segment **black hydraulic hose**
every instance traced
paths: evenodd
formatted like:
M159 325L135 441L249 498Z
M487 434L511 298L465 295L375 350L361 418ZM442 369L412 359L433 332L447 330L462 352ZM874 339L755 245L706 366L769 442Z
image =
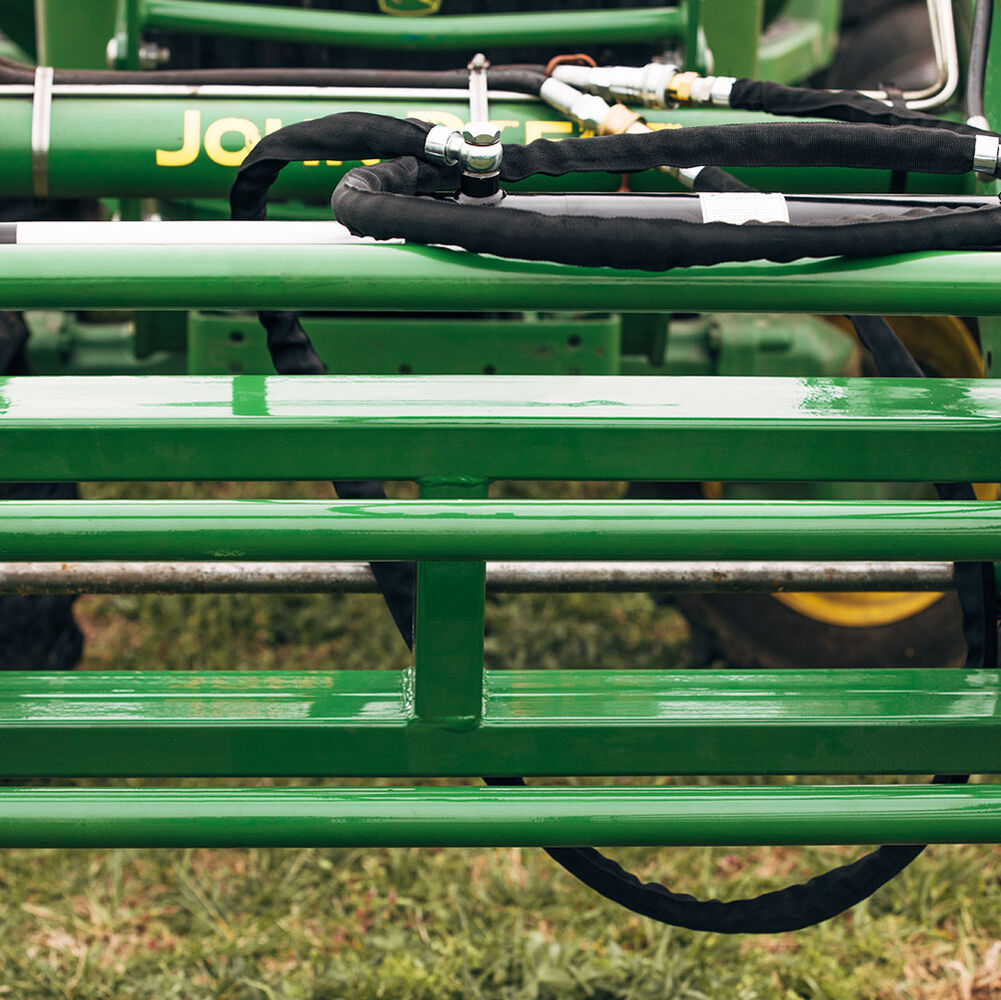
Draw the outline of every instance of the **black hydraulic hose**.
M93 85L123 84L160 85L225 85L244 86L383 87L406 89L462 89L468 87L469 71L464 69L432 71L341 68L249 68L245 69L222 69L119 71L55 69L54 84ZM492 66L487 70L488 86L537 96L546 77L543 66L522 65ZM0 84L32 84L35 69L14 61L0 58Z
M430 194L448 180L447 172L407 158L348 171L332 195L334 216L356 234L382 239L399 238L426 244L458 245L470 251L506 257L586 266L661 271L682 267L764 259L782 263L806 257L866 257L923 250L954 250L1001 246L1001 208L974 209L960 208L917 209L892 219L846 220L800 225L749 222L742 225L634 218L598 219L580 216L552 217L516 209L495 211L441 199L411 197L416 194Z
M742 192L753 192L755 189L741 181L729 173L717 167L711 166L705 166L695 177L693 189L696 193L725 192L735 193Z
M994 0L977 0L974 12L966 83L965 110L967 119L984 119L984 98L985 76L993 14Z
M266 218L267 192L282 168L290 161L311 157L302 150L325 150L332 159L353 159L421 152L430 125L359 113L339 115L336 135L316 121L302 122L279 130L264 138L248 155L241 166L230 194L232 219L254 220ZM327 369L315 351L295 312L288 311L262 311L258 315L267 335L267 347L276 371L283 375L325 374ZM408 646L412 646L416 571L414 563L375 562L370 564L380 590L397 626ZM333 481L334 489L342 499L386 499L382 483L374 481Z
M557 141L540 139L526 146L505 144L501 178L515 182L536 174L556 176L574 172L601 171L628 173L664 165L687 167L696 165L742 167L835 167L959 174L972 170L977 130L962 134L907 125L893 127L867 123L770 122L747 124L731 124Z
M892 125L911 125L971 135L977 134L979 130L965 124L946 120L922 112L887 104L858 92L849 90L831 91L789 86L739 77L733 84L729 99L730 107L737 110L764 112L779 116L823 118L846 122Z
M534 244L510 256L561 260L544 254L567 240L591 241L596 220L552 219L521 211L500 212L414 196L456 189L457 170L428 164L417 158L429 125L361 114L346 114L288 127L264 139L247 158L230 193L233 218L258 219L265 216L267 190L284 163L299 159L400 155L402 159L349 171L332 198L335 214L358 232L374 225L374 236L405 235L423 242L442 242L498 252L490 231L504 226L505 241L513 235L507 220L515 219L520 237ZM645 884L593 848L552 848L547 852L570 873L608 898L642 914L682 927L728 933L757 933L793 930L831 918L873 893L910 863L924 848L916 846L885 846L849 865L835 869L808 882L750 900L702 901L655 884ZM1001 241L1001 209L952 211L917 212L911 221L844 223L819 226L696 224L673 222L650 229L650 220L624 219L628 233L617 231L601 262L610 266L662 269L649 260L670 260L668 267L697 262L695 230L714 243L709 261L755 258L790 259L804 255L802 234L776 250L750 249L751 244L797 229L820 235L808 256L850 252L870 254L886 252L886 245L909 251L960 241L959 231L977 224L975 242L985 246ZM261 313L276 369L293 373L321 373L324 369L294 313ZM623 152L610 143L633 136L564 142L565 146L587 145L570 156L552 156L551 144L526 146L512 169L501 169L506 179L530 167L536 149L540 162L558 174L591 162L591 169L609 169L600 151L611 148L613 163ZM960 593L967 624L968 664L995 665L997 634L992 588L984 574L979 580L984 621L972 621L977 609ZM412 645L414 564L393 563L387 600L399 602L392 612L405 641ZM909 360L866 322L859 332L888 374ZM673 239L680 227L686 227L685 254L658 254L654 242ZM737 257L726 253L726 246L738 233L751 233ZM348 485L365 497L383 495L380 483ZM973 490L966 483L940 486L950 498ZM520 784L521 778L488 778L488 784ZM936 776L935 782L963 781L965 776ZM575 230L577 221L586 222L589 232ZM641 255L629 250L629 243L641 245ZM921 226L921 245L914 245Z

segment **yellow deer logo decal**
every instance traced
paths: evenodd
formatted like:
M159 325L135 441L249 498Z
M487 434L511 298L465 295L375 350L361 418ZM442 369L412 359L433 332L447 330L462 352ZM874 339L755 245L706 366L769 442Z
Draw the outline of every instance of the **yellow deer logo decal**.
M436 13L440 9L442 0L378 0L379 9L385 13L397 16L422 16Z

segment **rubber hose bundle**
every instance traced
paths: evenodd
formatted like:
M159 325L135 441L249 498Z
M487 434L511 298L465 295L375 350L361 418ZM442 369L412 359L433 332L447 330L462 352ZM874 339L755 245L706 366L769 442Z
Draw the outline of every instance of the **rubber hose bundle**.
M402 159L349 171L331 198L336 216L354 231L382 238L402 236L422 242L451 244L511 256L657 270L690 264L752 259L792 260L801 257L995 245L1001 240L1001 209L916 212L912 220L856 222L819 226L699 224L628 219L607 238L596 248L575 249L575 243L593 240L596 220L538 217L534 213L463 206L430 198L413 198L456 189L459 172L420 160L429 124L361 114L344 114L284 128L261 141L241 167L230 195L233 219L264 219L268 188L287 161L318 158L349 159L396 155ZM661 164L868 166L886 169L930 169L953 174L971 169L974 139L964 134L932 133L913 126L842 125L731 126L554 142L539 140L526 147L506 147L502 178L517 181L538 172L556 175L579 170L629 172ZM548 849L550 856L589 887L639 914L689 929L733 933L772 933L798 929L831 918L867 897L901 871L924 849L921 845L885 847L807 882L749 900L703 901L656 884L645 884L591 847ZM956 566L970 666L995 666L997 637L992 584L980 563L968 571ZM276 370L285 373L322 373L324 369L294 313L261 313ZM882 374L915 376L920 370L882 319L855 318L860 337L872 352ZM404 640L412 644L414 564L392 564L391 592L386 595ZM339 484L361 497L385 496L380 484ZM942 484L940 494L949 498L973 497L970 484ZM490 778L488 784L520 784L521 778ZM935 782L966 781L965 776L936 776Z
M867 256L917 251L983 248L1001 245L1001 209L920 209L894 220L876 218L810 225L699 223L648 219L596 220L585 217L552 217L521 210L491 211L442 199L413 197L455 190L459 171L407 157L395 161L350 170L342 179L330 201L336 218L357 235L461 246L467 250L507 257L582 265L662 271L677 267L763 259L784 263L804 257ZM665 164L680 166L824 166L959 174L972 170L975 136L934 131L914 126L770 123L751 125L729 125L561 141L540 139L527 146L505 145L500 178L518 182L538 173L554 176L583 171L631 172ZM336 130L340 115L319 121Z

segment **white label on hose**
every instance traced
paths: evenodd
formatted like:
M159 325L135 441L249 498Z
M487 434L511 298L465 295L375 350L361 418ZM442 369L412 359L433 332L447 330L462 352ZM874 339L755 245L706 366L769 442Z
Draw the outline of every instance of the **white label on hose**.
M719 222L740 225L753 221L760 222L790 222L786 200L782 194L739 193L700 193L699 197L704 223Z

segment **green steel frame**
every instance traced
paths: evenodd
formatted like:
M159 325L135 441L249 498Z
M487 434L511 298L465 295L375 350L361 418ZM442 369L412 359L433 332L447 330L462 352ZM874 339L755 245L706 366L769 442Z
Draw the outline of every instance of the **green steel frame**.
M801 554L1001 558L1001 507L996 503L801 504L745 503L499 502L483 498L496 478L790 478L988 479L997 476L1001 389L984 381L555 377L218 377L9 379L0 383L0 475L26 479L377 478L418 480L423 499L409 502L5 502L0 558L354 557L420 559L415 654L409 670L251 674L229 673L23 674L0 675L0 773L11 776L194 775L481 775L802 773L920 773L934 769L997 771L1000 679L997 670L710 672L580 670L483 672L484 559L612 556ZM713 816L715 842L998 839L1001 805L996 785L971 790L782 788L532 791L439 790L236 790L0 792L0 845L215 844L227 839L240 844L689 842L702 839L697 826Z
M1001 503L497 502L488 492L496 479L998 481L1001 391L993 381L558 377L265 378L247 377L0 379L0 480L396 479L417 481L422 499L406 502L3 502L0 559L327 558L419 559L414 657L407 671L0 674L0 775L13 777L204 776L393 776L727 774L902 774L999 771L999 670L766 671L609 671L590 663L559 671L483 671L484 564L487 559L729 557L1001 559ZM1001 840L1001 785L947 786L531 789L0 789L0 846L466 844L925 842ZM1001 316L996 254L915 254L877 261L824 260L788 265L746 264L655 275L494 260L438 248L346 243L320 247L0 247L0 309L314 309L457 312L518 311L928 313ZM276 124L357 106L359 102L115 98L116 127L103 131L112 98L56 98L50 178L53 195L221 195L245 149ZM436 18L414 21L181 0L121 0L116 31L119 61L137 66L143 28L429 49L467 45L487 27L498 44L529 27L544 45L612 32L602 17ZM699 2L613 16L618 40L671 34L696 50ZM13 141L0 149L4 194L30 194L29 99L6 96ZM517 139L570 131L530 101L493 104ZM278 193L301 196L329 190L346 165L293 166ZM802 52L831 40L824 34L768 56L798 74ZM465 116L459 97L426 108L448 122ZM850 175L852 189L886 190L886 175ZM822 187L847 190L848 178L825 171ZM700 112L669 113L661 122L701 122ZM423 114L397 100L370 109ZM988 323L984 343L1001 343Z

